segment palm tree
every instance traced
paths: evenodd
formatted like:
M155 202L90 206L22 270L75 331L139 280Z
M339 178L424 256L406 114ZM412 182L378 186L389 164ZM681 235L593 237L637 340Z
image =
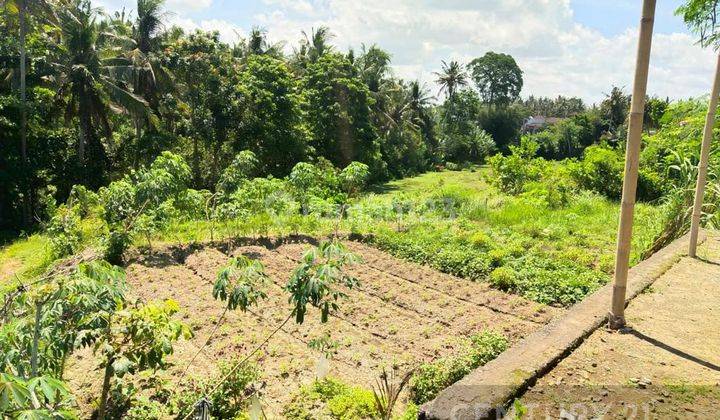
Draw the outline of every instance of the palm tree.
M448 64L443 59L442 64L442 71L433 73L439 78L435 81L441 86L440 93L447 92L448 98L452 98L457 90L459 88L468 84L468 75L459 63L453 60Z
M311 27L311 32L309 36L305 31L301 31L304 38L302 42L302 51L304 51L307 57L310 62L316 62L321 57L332 50L332 46L329 44L329 40L334 37L329 28L321 25L317 30Z
M69 5L59 11L60 28L62 33L62 43L59 47L59 54L56 61L52 64L56 71L55 81L58 86L57 97L62 98L69 94L66 110L66 120L77 116L79 123L79 137L77 145L78 164L83 168L85 164L85 150L87 145L99 145L99 140L95 137L96 128L100 128L106 136L112 135L108 115L109 109L137 115L147 111L148 105L145 100L131 92L126 86L133 69L116 58L102 59L101 54L97 47L98 37L98 28L96 24L97 9L92 8L89 0L71 0Z

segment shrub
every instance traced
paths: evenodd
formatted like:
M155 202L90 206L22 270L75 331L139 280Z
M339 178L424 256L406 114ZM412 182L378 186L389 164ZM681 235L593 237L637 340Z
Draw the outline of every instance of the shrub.
M327 378L302 387L299 391L284 408L283 414L286 419L313 420L319 418L328 418L345 420L371 418L376 418L377 414L374 403L374 397L372 391L357 387L351 387L333 378Z
M621 194L622 186L622 176L624 167L621 155L617 150L611 149L605 146L595 145L587 148L581 161L575 163L570 166L570 173L580 187L592 191L594 191L612 199L619 199Z
M250 363L246 363L230 372L234 365L222 363L220 365L220 376L223 378L229 374L217 389L209 397L211 405L211 413L214 417L222 419L229 419L234 418L247 408L249 400L247 396L252 384L260 378L260 371L257 365Z
M365 188L370 177L370 173L368 165L358 162L352 162L340 172L339 177L340 183L344 191L348 193L351 196L355 196Z
M528 182L538 181L541 179L546 163L543 158L533 158L537 150L537 144L525 136L521 142L520 146L510 146L511 153L508 157L498 154L489 159L489 164L493 171L492 176L489 180L491 184L495 186L501 191L510 194L518 194L522 192Z
M149 170L143 169L138 171L131 175L136 184L136 205L140 206L147 201L151 206L156 206L170 198L177 198L179 194L186 190L191 177L191 173L189 167L182 157L165 150L151 165Z
M103 254L103 258L112 264L118 265L122 264L122 258L124 253L130 245L132 241L131 235L121 227L117 229L111 229L104 237L102 241Z
M506 267L498 267L492 271L489 277L489 282L495 287L502 290L511 290L515 285L516 274L512 268Z
M47 232L50 239L51 247L54 255L57 259L77 252L82 238L82 233L80 227L80 218L77 211L62 204L57 210L51 220L47 228Z
M501 334L486 330L479 334L471 337L468 344L457 354L441 358L429 363L422 364L418 369L410 382L410 395L413 402L417 404L422 404L432 399L443 389L458 381L474 369L487 363L495 358L507 348L508 343L506 338Z
M236 191L243 181L251 178L256 175L259 162L255 154L252 151L246 150L237 154L230 165L224 170L217 185L217 190L227 194Z
M82 185L74 185L71 190L68 200L68 206L75 207L78 209L78 213L81 218L85 218L91 213L92 209L99 205L100 201L98 194L88 189Z

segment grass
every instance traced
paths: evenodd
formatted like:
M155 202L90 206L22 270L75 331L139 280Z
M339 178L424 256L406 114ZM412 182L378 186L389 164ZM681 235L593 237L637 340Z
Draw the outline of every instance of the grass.
M475 281L487 281L497 288L524 296L540 303L569 306L609 281L613 266L619 204L601 196L583 191L573 192L565 206L553 207L537 197L526 195L513 196L500 193L486 182L491 170L485 167L476 167L469 170L433 172L384 184L352 202L345 219L339 222L337 215L257 215L243 221L208 222L203 220L183 221L174 220L151 238L151 244L200 242L242 236L254 237L281 236L298 233L315 236L325 236L337 231L352 234L398 257L431 266L438 270ZM49 262L48 240L40 234L0 249L0 266L21 265L13 272L26 276L40 273ZM662 215L660 207L637 203L631 260L635 264L661 228ZM83 221L83 243L93 243L101 230L97 218ZM136 236L135 246L148 246L147 237Z
M388 207L403 208L402 216L395 214L395 218L361 224L356 233L365 235L377 246L400 257L430 265L441 271L478 281L489 281L496 287L523 295L538 302L568 306L578 301L610 280L613 265L619 207L617 203L592 193L575 192L565 207L554 208L528 195L510 196L498 192L485 181L489 168L480 167L473 170L434 172L390 183L358 201L358 206L369 208ZM657 206L640 203L636 206L636 224L633 242L632 262L637 263L643 250L649 245L660 230L661 212Z
M43 235L37 233L26 238L18 240L0 249L0 274L0 282L7 283L16 276L21 279L27 279L41 274L44 270L53 260L49 244L49 240Z

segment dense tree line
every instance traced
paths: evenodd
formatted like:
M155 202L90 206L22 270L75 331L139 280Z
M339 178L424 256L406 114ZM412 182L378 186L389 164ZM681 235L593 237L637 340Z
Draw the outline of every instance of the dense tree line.
M46 219L47 202L64 201L76 183L94 190L149 164L164 151L173 151L190 163L193 189L215 189L223 171L241 151L251 150L258 159L258 176L285 177L298 162L329 163L341 169L355 160L369 165L372 182L409 175L452 162L481 162L492 153L509 151L509 145L518 143L523 119L537 113L571 118L573 122L556 130L541 147L549 157L570 157L606 132L618 132L626 119L628 97L615 88L599 109L587 110L578 98L519 98L523 84L522 71L510 55L490 52L466 64L445 61L437 74L438 98L420 81L404 81L391 74L391 54L374 45L342 53L332 43L332 32L323 26L301 34L299 42L291 48L269 42L265 31L257 28L232 46L221 41L217 32L187 32L166 25L163 0L138 0L136 17L120 12L108 15L85 0L11 0L0 11L3 36L0 45L3 69L0 101L0 229L28 228Z

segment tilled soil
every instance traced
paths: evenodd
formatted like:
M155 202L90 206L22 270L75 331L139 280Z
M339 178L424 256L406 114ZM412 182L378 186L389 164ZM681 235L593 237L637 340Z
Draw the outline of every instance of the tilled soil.
M687 418L720 419L720 304L720 236L716 233L709 233L707 242L698 250L699 259L683 258L653 284L648 290L631 301L626 311L629 328L618 333L603 328L596 331L577 349L549 373L538 381L521 399L526 411L524 418L591 418L682 419Z
M512 343L536 330L564 310L545 306L489 288L486 284L472 282L437 272L429 268L399 260L364 244L348 241L347 246L365 261L349 268L348 273L359 279L360 287L347 291L348 298L340 302L340 311L332 315L326 324L320 323L319 310L310 310L301 326L290 320L255 357L263 371L263 402L269 418L278 418L284 406L301 385L311 382L315 378L318 353L308 347L309 341L328 333L340 344L332 358L330 374L348 383L371 387L383 368L396 368L401 374L421 362L454 353L464 338L488 328L505 334ZM186 377L216 377L220 361L235 361L247 354L283 323L291 310L287 293L283 288L302 255L312 245L304 241L262 245L171 247L153 251L151 255L137 255L126 267L132 295L145 301L175 299L182 308L176 316L192 327L194 338L176 343L171 367L162 374L178 387L188 383ZM225 306L211 297L212 285L219 269L227 264L229 258L241 254L261 261L272 281L265 289L268 297L246 314L238 311L228 312L215 329ZM87 373L97 363L88 352L80 352L69 368L71 384L82 395L79 402L85 407L96 394L101 377L99 369ZM209 344L199 352L214 332Z

